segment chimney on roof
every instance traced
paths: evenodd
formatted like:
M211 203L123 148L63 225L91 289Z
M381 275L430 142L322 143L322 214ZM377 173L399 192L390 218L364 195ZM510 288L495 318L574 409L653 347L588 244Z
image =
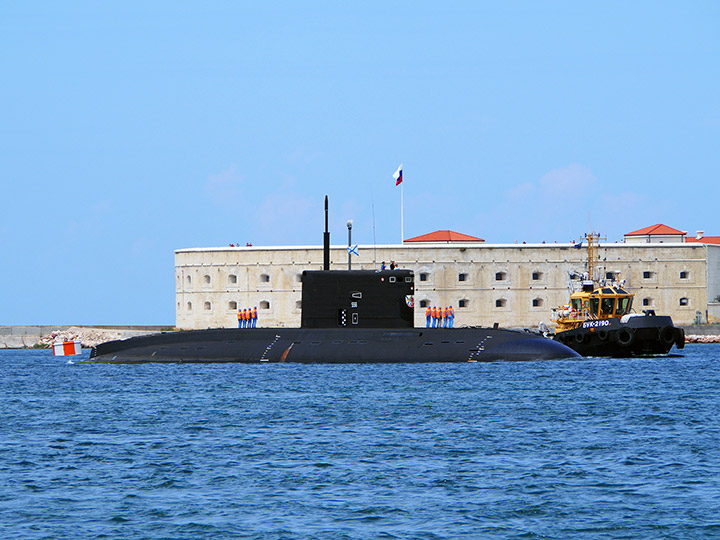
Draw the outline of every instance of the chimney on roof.
M698 230L697 232L696 239L700 239L703 238L704 234L704 231L702 230Z

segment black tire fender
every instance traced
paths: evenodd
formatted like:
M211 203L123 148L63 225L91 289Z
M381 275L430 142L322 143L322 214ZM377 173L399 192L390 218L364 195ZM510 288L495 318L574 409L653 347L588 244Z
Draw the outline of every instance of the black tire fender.
M675 333L675 329L671 326L666 326L660 330L660 336L659 334L660 339L663 343L667 345L671 345L675 342L676 338Z
M623 346L627 346L631 345L634 340L635 336L635 331L631 328L625 327L618 330L616 334L615 339L619 345Z

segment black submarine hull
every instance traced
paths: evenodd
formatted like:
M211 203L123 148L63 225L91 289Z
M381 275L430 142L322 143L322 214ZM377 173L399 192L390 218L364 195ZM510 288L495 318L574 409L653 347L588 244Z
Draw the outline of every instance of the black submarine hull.
M282 362L305 363L407 363L525 361L580 358L579 354L561 343L524 331L490 328L467 327L450 329L432 328L389 329L385 328L355 329L334 328L320 329L292 328L216 329L170 332L107 342L93 347L88 363L277 363Z

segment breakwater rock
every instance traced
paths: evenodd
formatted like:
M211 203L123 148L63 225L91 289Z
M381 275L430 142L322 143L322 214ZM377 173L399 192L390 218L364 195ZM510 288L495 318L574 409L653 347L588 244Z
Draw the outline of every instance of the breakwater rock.
M720 343L720 335L686 334L685 337L685 343Z
M83 326L1 326L0 331L0 349L43 348L50 348L53 342L79 340L84 348L88 348L109 340L121 339L160 332L164 327L105 327Z

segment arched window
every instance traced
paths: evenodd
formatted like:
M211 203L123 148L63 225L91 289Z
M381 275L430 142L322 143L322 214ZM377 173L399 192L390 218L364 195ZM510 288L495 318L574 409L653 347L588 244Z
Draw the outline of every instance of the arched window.
M458 281L463 282L467 280L468 276L468 274L466 273L460 273L458 276Z
M653 299L651 298L643 298L642 301L642 305L646 307L647 306L652 306L653 304Z
M205 274L203 278L204 284L208 285L211 284L211 279L210 275L206 274Z
M686 297L682 297L681 299L680 297L679 304L681 306L689 306L690 304L689 299Z
M295 307L297 310L301 310L302 308L302 301L296 301L295 306Z
M237 284L237 275L234 274L230 274L228 277L228 283L231 284Z
M187 302L187 310L190 311L192 310L192 302Z
M420 281L422 282L427 281L428 277L428 273L420 273Z
M207 302L204 302L204 309L207 310L211 310L211 303L209 301L205 301Z
M543 273L539 271L533 271L531 276L533 281L538 281L542 279L543 275Z
M507 274L508 273L500 271L502 272L496 272L495 276L495 280L498 281L505 281L507 278Z
M237 310L237 302L235 301L230 301L228 304L228 309L233 311Z
M260 277L260 281L264 283L266 283L270 282L270 276L267 274L261 274Z
M689 279L690 275L690 272L688 271L681 271L680 274L680 279Z
M260 300L259 307L261 309L269 309L270 307L270 303L267 301L263 301L265 300L261 301Z
M534 298L532 301L532 306L535 307L542 307L544 303L542 298Z
M458 301L458 307L460 308L464 308L469 306L469 300L465 299L462 299Z
M420 307L422 308L426 308L428 305L428 300L421 300L420 303Z
M187 284L190 285L192 283L192 279L190 275L187 275Z
M507 300L503 298L499 299L496 299L495 303L495 307L505 307L507 303Z

